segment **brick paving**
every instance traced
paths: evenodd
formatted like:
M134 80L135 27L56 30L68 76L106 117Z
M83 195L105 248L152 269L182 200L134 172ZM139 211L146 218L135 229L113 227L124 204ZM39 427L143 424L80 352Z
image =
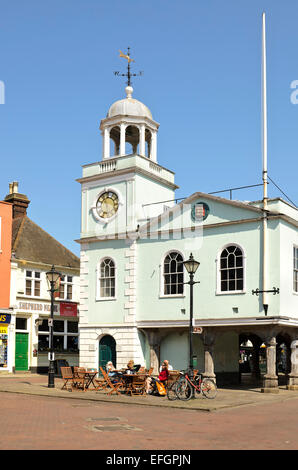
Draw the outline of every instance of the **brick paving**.
M108 397L92 392L61 392L62 381L56 378L56 390L47 390L47 378L39 376L23 376L21 377L0 377L0 426L2 430L0 437L0 449L31 450L75 449L84 450L102 449L109 450L117 449L142 450L200 449L213 450L261 449L272 450L298 450L297 404L298 393L283 390L277 395L268 396L256 390L220 390L216 400L197 399L182 405L190 408L179 408L177 403L173 409L166 398L156 397L120 397L126 399L121 402L115 397ZM204 412L200 408L205 401L214 402L213 412ZM229 402L238 395L244 397L233 405ZM220 407L221 400L229 405Z

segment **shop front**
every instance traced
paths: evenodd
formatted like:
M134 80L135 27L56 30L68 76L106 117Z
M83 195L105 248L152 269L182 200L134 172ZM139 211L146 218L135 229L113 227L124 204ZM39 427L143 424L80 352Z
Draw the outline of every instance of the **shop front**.
M12 360L14 348L14 344L12 331L13 325L13 316L10 309L8 314L7 311L1 309L0 314L0 371L4 371L11 372L13 367Z
M79 343L78 320L78 313L77 304L73 302L59 302L57 305L57 310L54 315L53 328L53 344L55 357L55 361L67 361L68 365L73 367L79 365ZM50 338L49 318L45 318L41 316L37 319L38 327L38 342L36 350L36 371L39 373L47 372L48 368L49 336Z
M40 301L42 302L19 300L17 306L16 314L15 341L15 358L14 365L16 371L27 370L36 373L45 373L48 371L49 361L48 361L50 330L49 326L50 314L50 302ZM64 302L56 301L54 305L53 342L55 356L55 360L66 360L72 366L79 366L79 344L78 321L78 312L77 303L73 302Z

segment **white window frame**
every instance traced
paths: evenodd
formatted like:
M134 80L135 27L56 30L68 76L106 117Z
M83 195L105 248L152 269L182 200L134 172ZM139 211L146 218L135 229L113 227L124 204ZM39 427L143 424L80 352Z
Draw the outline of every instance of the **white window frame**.
M25 269L25 295L26 297L41 298L41 282L42 280L41 271L40 271L33 269ZM38 296L34 295L35 289L35 281L39 281L40 284L39 289L40 293ZM31 281L31 294L27 294L27 281ZM38 278L35 277L35 273L39 273L40 277ZM27 276L27 272L31 272L32 274L32 276Z
M226 244L218 251L216 261L216 295L230 295L245 294L246 292L246 256L245 251L242 246L237 243L233 242L231 242ZM243 267L243 289L241 290L234 290L222 291L221 288L221 276L220 261L221 255L224 250L230 246L234 246L240 249L242 253L243 264L242 269Z
M297 283L297 290L295 290L294 285L295 272L297 272L297 278L298 276L298 265L296 269L295 266L295 259L297 259L298 261L298 245L293 245L293 249L292 253L293 259L293 271L292 286L292 290L295 295L298 295L298 280ZM296 252L296 257L295 254L295 250Z
M64 279L62 282L62 280L60 281L59 290L59 297L61 300L65 300L72 301L73 299L73 295L74 291L73 290L74 286L73 279L74 281L74 277L73 275L63 274ZM66 288L70 285L72 286L71 293L71 297L69 298L67 297L68 293L68 289ZM64 287L64 294L62 297L60 294L60 290L62 284ZM72 279L70 282L68 279L70 276Z
M68 322L75 322L79 324L79 322L69 318L67 319L59 317L60 318L54 318L54 321L63 321L64 325L63 326L63 332L53 331L53 336L63 336L63 352L68 350L67 349L67 338L70 336L74 336L78 338L78 347L77 351L73 351L73 352L69 354L76 354L76 352L79 352L80 347L79 328L77 333L69 332L68 329ZM37 333L37 337L40 336L49 336L50 334L50 330L49 327L47 331L38 331ZM19 330L22 331L24 330Z
M117 300L117 266L116 262L114 258L110 256L103 256L99 261L97 265L96 274L97 277L96 282L96 300L99 301L106 301ZM105 260L106 260L109 259L114 263L114 273L115 271L114 278L114 285L115 295L111 297L102 297L100 293L101 291L101 263Z
M165 294L165 277L164 266L165 260L168 255L172 253L178 253L182 258L182 263L184 260L184 256L182 252L174 248L164 254L161 261L160 268L160 293L159 297L162 298L183 298L185 297L185 293L184 284L183 287L183 293L179 294ZM184 265L183 266L183 272L182 270L183 276L183 282L185 282L185 277L186 271Z

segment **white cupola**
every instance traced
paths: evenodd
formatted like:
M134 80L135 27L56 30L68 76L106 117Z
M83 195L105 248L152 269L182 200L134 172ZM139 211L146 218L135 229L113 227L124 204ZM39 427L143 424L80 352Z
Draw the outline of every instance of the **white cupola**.
M110 158L122 157L127 155L136 154L145 157L155 162L157 161L157 135L159 124L153 120L152 115L148 107L141 102L131 97L134 89L130 86L125 87L126 98L114 102L109 109L106 118L101 121L100 128L102 135L102 159L106 160Z

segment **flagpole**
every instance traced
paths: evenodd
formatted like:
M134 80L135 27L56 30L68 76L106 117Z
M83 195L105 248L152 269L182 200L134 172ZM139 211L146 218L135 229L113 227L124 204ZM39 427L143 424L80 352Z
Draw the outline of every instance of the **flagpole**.
M267 315L268 305L267 283L268 263L268 221L267 217L268 205L268 199L267 188L268 184L267 167L267 84L266 61L266 33L265 14L263 11L262 18L262 92L263 114L262 118L263 132L263 170L262 174L263 182L263 290L263 307L266 315Z

